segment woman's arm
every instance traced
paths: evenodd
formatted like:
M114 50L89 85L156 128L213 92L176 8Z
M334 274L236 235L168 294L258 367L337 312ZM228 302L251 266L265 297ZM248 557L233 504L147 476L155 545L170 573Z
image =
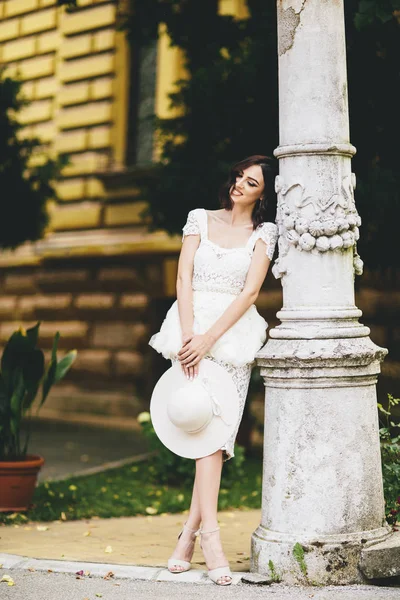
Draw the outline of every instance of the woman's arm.
M178 270L176 287L178 308L182 334L182 345L184 345L192 339L193 335L193 323L194 319L193 310L193 299L192 282L194 259L195 254L200 242L200 234L190 235L185 236L183 242L178 264ZM186 365L182 365L185 374L189 377L193 377L195 375L193 367L187 369Z
M251 263L243 290L205 334L193 336L190 341L182 348L178 354L179 359L182 364L189 368L195 366L204 357L219 338L231 327L232 327L256 300L270 264L270 260L266 254L265 249L265 245L262 240L258 240L255 247Z

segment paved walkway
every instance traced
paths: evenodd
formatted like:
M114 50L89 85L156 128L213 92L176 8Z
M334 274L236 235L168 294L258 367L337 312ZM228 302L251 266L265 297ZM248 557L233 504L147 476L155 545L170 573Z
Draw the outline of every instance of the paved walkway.
M322 600L398 600L400 590L386 587L376 587L360 585L321 588L313 587L290 587L280 584L265 586L241 584L220 588L211 583L207 585L185 584L164 581L160 582L124 579L114 577L107 580L97 577L84 577L78 580L75 575L34 571L22 571L17 569L6 572L12 575L16 585L8 588L6 583L0 583L0 597L5 600L9 598L13 600L97 600L101 598L105 600L252 600ZM0 579L5 571L0 571Z
M41 481L48 479L60 479L72 474L79 474L91 468L98 467L106 463L125 459L146 452L147 445L139 431L116 430L104 427L82 425L73 423L33 420L31 426L31 436L29 448L30 453L36 453L45 457L45 464L38 475Z
M172 551L185 516L180 514L168 515L161 516L144 516L86 520L65 522L59 521L48 523L30 523L26 525L9 525L0 528L0 552L27 557L67 561L110 563L125 565L143 565L153 567L165 567L167 559ZM233 571L249 571L250 538L252 533L259 524L260 510L242 511L220 512L221 535L226 553ZM192 567L204 569L204 559L197 543Z

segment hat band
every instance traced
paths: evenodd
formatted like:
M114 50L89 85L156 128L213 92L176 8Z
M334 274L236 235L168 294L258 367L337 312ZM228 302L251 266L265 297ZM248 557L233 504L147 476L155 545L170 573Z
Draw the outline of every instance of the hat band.
M213 416L219 417L223 421L225 425L230 426L230 423L225 420L222 416L221 411L221 406L217 399L213 393L207 377L200 378L200 382L203 386L209 395L211 400L212 412L210 418L200 427L194 430L187 431L187 433L193 434L198 433L205 429L211 421Z

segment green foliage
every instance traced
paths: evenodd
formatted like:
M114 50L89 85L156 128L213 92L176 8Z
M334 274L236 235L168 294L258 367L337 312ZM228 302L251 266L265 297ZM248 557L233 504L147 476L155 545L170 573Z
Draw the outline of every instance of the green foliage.
M400 171L398 167L400 159L400 147L398 143L400 128L397 112L400 103L398 77L398 59L400 55L400 15L394 16L392 8L399 8L399 1L383 0L368 2L356 0L345 0L346 22L348 83L349 89L350 138L357 149L353 162L353 169L357 176L356 203L363 222L360 240L358 244L360 254L368 266L385 268L400 265L400 256L396 247L397 232L396 224L400 216ZM360 22L356 16L362 14L366 17ZM389 213L392 219L386 218Z
M143 434L148 440L150 450L154 452L154 456L152 460L152 470L150 474L151 481L162 484L173 485L182 485L189 486L193 484L195 469L195 461L190 459L183 458L175 454L163 445L156 434L150 419L150 414L146 412L140 414L138 418L141 425ZM236 444L235 449L235 458L226 462L223 468L222 474L221 487L230 486L236 480L244 477L244 449Z
M39 521L53 521L64 517L68 520L83 519L94 517L109 518L113 517L170 513L179 513L188 508L190 503L193 482L171 486L157 481L153 458L144 462L113 469L89 476L71 478L67 480L43 482L36 488L32 506L26 514L18 513L0 513L0 523L20 523L28 520ZM244 476L232 482L228 489L222 487L220 491L219 509L245 508L260 509L261 497L260 493L262 464L257 460L246 460Z
M400 399L396 399L389 394L388 397L388 405L385 409L382 404L378 404L381 424L380 432L382 465L384 489L386 518L388 523L393 525L398 521L398 517L400 510L400 425L396 423L392 414L392 408L400 404Z
M302 545L297 542L293 547L293 548L292 552L295 559L299 565L301 571L304 576L307 577L307 568L305 560L305 554Z
M176 83L176 92L171 95L171 106L177 109L179 116L172 119L157 120L157 125L162 147L161 161L157 167L154 178L147 183L144 191L150 201L151 216L155 227L161 226L172 232L180 230L188 211L195 207L215 208L219 189L228 172L231 163L250 154L271 154L278 141L278 134L276 10L275 3L253 0L249 2L252 19L237 20L230 16L218 15L218 1L205 0L200 3L180 1L173 2L175 9L163 17L173 44L182 49L189 78Z
M21 83L8 77L3 77L0 69L0 187L1 191L0 248L14 248L28 240L33 241L40 239L48 223L48 216L46 208L47 201L56 196L52 182L59 176L61 170L68 160L64 158L53 160L48 158L44 163L30 168L29 163L32 157L43 148L38 139L27 139L20 136L21 126L18 122L18 113L26 104L22 97L21 90Z
M385 23L391 20L393 16L393 12L396 10L400 10L400 0L360 0L358 4L358 10L355 15L354 22L356 27L360 30L373 24L376 22L381 23Z
M59 332L55 335L50 362L46 369L43 351L37 347L40 323L39 321L35 326L25 331L20 328L11 335L4 348L1 358L0 387L0 460L22 460L26 456L29 439L29 433L22 444L21 423L24 416L30 417L32 405L36 398L41 384L42 392L39 408L43 405L52 386L63 378L76 358L76 351L74 350L65 355L60 362L57 358L57 348L59 337Z
M276 583L279 583L281 580L281 578L276 571L275 566L272 560L270 559L268 563L268 565L270 572L272 580Z

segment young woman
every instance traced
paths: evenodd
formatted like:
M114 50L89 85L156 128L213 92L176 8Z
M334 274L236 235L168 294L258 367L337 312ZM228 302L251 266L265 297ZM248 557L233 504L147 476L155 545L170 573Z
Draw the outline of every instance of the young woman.
M257 311L254 305L270 264L277 239L277 226L272 222L267 222L268 217L274 220L275 208L274 177L271 158L255 155L235 164L220 195L221 209L212 211L200 208L191 211L183 230L183 243L178 265L177 300L168 312L160 330L150 341L150 345L167 358L179 361L188 379L197 377L200 360L213 360L223 367L233 378L240 400L240 415L234 433L223 448L210 455L196 460L196 472L189 515L168 564L169 571L176 573L189 570L197 533L201 523L201 545L210 578L219 585L229 585L233 579L220 541L217 514L217 506L223 460L234 457L234 443L242 415L255 356L265 341L267 324Z

